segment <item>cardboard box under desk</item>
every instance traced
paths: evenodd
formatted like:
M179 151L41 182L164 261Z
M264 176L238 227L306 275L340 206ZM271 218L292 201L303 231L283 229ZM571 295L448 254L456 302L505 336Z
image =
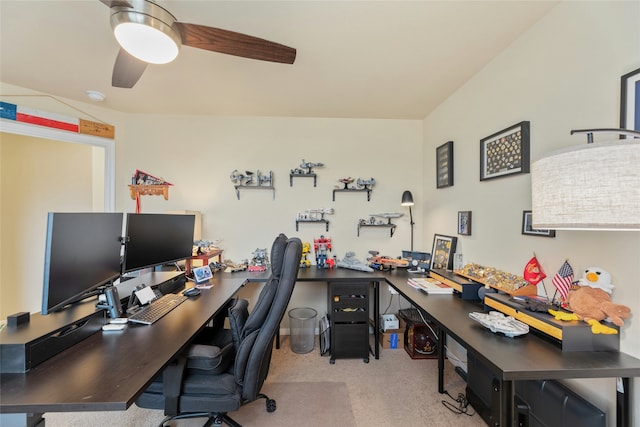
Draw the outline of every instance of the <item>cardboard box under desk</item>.
M389 349L396 349L403 348L404 329L389 329L388 331L379 331L380 337L380 344L382 348Z

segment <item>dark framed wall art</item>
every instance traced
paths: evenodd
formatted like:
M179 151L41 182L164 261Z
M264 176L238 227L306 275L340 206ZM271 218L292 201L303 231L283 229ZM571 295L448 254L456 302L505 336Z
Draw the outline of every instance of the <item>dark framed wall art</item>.
M524 210L522 217L522 228L521 233L524 235L529 235L545 237L555 237L556 233L555 230L541 229L534 229L532 226L532 211Z
M472 221L471 223L472 215L472 211L458 211L458 234L463 235L471 235L471 231Z
M640 69L638 69L622 76L621 81L621 97L620 120L620 128L640 131Z
M438 269L453 270L453 255L456 249L457 239L458 238L450 236L435 234L431 254L431 262L430 269Z
M529 173L530 159L529 155L530 145L530 121L523 121L500 131L480 140L480 181L516 174Z
M453 165L453 141L448 141L448 142L436 148L436 160L437 182L437 188L443 188L455 185L454 184Z

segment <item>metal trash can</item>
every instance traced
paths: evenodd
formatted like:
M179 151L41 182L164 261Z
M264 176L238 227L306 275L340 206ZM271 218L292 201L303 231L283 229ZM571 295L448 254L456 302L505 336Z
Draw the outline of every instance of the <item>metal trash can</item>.
M304 308L296 308L292 309L288 312L289 316L290 336L291 350L297 354L304 354L314 350L315 334L314 335L317 313L316 309L303 307Z

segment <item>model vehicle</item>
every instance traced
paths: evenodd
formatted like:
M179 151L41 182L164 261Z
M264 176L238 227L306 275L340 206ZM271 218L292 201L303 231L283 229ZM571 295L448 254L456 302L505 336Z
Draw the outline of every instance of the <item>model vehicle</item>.
M393 269L399 267L403 268L408 267L409 263L406 259L396 258L392 258L388 256L381 256L378 251L373 251L368 251L372 256L366 259L369 261L369 266L375 270L388 271Z
M347 178L342 178L337 181L342 182L340 183L344 184L344 188L345 190L351 188L348 186L354 182L354 178L349 177Z
M356 187L360 189L371 189L375 184L375 179L373 178L366 180L358 178L356 182Z
M299 168L296 168L291 170L291 174L305 175L309 175L313 174L312 168L317 167L321 167L325 164L321 163L306 162L303 158Z
M328 256L328 252L332 252L332 243L331 238L327 238L323 235L319 236L321 237L314 239L314 251L316 255L316 264L317 268L331 268L336 263L327 262Z
M310 262L308 259L308 255L311 251L311 247L309 242L303 242L302 247L302 252L300 264L300 268L306 268L310 267Z

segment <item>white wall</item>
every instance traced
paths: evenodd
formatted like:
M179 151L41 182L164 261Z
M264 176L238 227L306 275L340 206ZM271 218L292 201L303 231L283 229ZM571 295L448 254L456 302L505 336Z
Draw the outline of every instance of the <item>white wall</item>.
M613 301L630 305L635 315L625 322L621 332L621 350L640 358L640 299L637 286L637 267L640 260L640 232L559 231L554 239L520 235L522 210L531 210L530 175L519 175L479 182L479 139L524 120L531 121L531 159L554 149L587 143L584 135L569 136L570 129L619 127L620 76L640 67L640 2L562 2L424 120L425 199L424 240L434 233L456 235L457 210L473 211L472 236L458 236L459 249L465 255L465 262L476 262L520 274L534 251L549 277L545 282L548 290L553 293L552 278L566 258L572 265L578 278L587 266L600 266L612 273L614 288ZM435 148L448 140L454 140L455 187L436 190L433 169ZM610 425L615 420L614 381L582 380L571 383L598 406L608 411ZM635 419L640 420L639 393L635 393Z
M321 235L332 237L334 253L341 259L347 251L353 251L363 261L371 249L390 256L398 256L410 246L408 209L400 206L402 192L408 188L416 196L422 194L422 121L386 120L365 120L170 116L161 118L141 115L129 116L123 130L118 130L116 210L133 212L135 205L126 189L132 173L138 168L173 183L168 201L156 196L142 197L142 212L164 212L170 210L196 210L202 212L202 238L213 240L220 239L225 258L238 262L249 257L256 248L269 248L279 232L310 242ZM239 201L229 176L234 169L274 173L275 200L271 191L242 190ZM313 307L322 315L326 310L326 286L305 285L298 288L292 298L291 307L303 305ZM393 221L398 224L392 239L387 228L365 228L357 238L357 220L379 212L403 212L405 216ZM335 203L332 199L332 188L343 185L337 179L348 177L377 180L368 203L365 193L336 193ZM330 221L328 233L322 224L301 224L297 232L295 222L296 213L306 208L335 208L335 214L325 216ZM296 178L290 187L289 172L303 160L325 163L324 167L316 168L317 186L308 178ZM416 238L415 249L422 247L421 239ZM413 213L419 217L422 213L418 207ZM415 236L421 235L419 222Z

